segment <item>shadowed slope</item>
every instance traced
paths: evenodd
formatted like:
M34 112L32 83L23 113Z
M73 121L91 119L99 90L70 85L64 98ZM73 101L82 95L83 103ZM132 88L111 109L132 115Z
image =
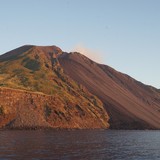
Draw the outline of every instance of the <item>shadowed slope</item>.
M144 129L155 128L160 129L160 94L158 90L152 87L143 84L126 75L116 71L108 66L99 64L96 63L84 56L78 53L71 53L69 54L65 53L59 57L60 64L63 66L64 72L77 82L85 86L91 93L96 95L97 97L101 99L104 104L107 111L110 117L110 121L111 128L120 129Z
M14 59L18 58L18 55L19 57L22 53L27 51L33 47L32 45L26 45L24 46L23 46L8 52L0 56L0 62L10 60L14 60Z

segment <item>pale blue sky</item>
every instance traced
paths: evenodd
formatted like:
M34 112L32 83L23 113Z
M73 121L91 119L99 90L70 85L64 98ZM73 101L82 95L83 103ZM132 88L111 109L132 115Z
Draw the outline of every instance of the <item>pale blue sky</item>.
M154 86L160 88L160 76L159 72L160 66L159 59L160 61L160 0L0 0L0 54L4 53L10 50L25 44L44 45L57 45L65 51L71 51L78 47L77 46L88 48L84 50L94 51L92 56L90 52L89 56L94 58L98 56L97 61L109 65L122 72L126 73L143 82Z

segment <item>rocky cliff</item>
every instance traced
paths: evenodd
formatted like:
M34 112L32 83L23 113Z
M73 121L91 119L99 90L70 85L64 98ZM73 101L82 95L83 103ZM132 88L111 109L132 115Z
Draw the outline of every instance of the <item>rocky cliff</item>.
M2 87L0 87L0 128L4 127L5 128L17 128L21 129L26 128L34 128L32 129L39 128L76 128L80 129L87 128L108 128L109 126L107 122L108 120L108 116L102 106L95 106L90 102L86 103L84 100L80 103L76 103L69 100L64 101L62 98L57 95L52 96L41 93L36 93L20 90L11 89Z

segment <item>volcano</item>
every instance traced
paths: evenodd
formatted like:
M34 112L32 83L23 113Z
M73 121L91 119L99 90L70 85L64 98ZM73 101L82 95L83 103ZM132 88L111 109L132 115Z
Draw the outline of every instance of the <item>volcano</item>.
M40 46L26 45L11 51L0 56L0 127L7 128L68 128L77 128L81 129L86 128L101 128L122 129L160 129L160 91L154 87L146 85L138 81L127 75L117 71L109 66L97 63L80 53L76 52L67 53L62 51L59 47L53 46Z

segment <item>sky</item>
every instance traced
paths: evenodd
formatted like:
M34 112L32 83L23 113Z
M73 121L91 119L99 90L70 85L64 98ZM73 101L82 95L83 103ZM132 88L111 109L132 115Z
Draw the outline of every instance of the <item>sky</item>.
M159 59L160 61L160 0L0 0L0 54L7 52L20 46L28 44L37 45L55 45L60 47L64 51L70 52L71 51L78 51L99 63L102 63L110 66L121 72L128 74L134 78L146 84L160 88L160 76L159 72L160 66Z

